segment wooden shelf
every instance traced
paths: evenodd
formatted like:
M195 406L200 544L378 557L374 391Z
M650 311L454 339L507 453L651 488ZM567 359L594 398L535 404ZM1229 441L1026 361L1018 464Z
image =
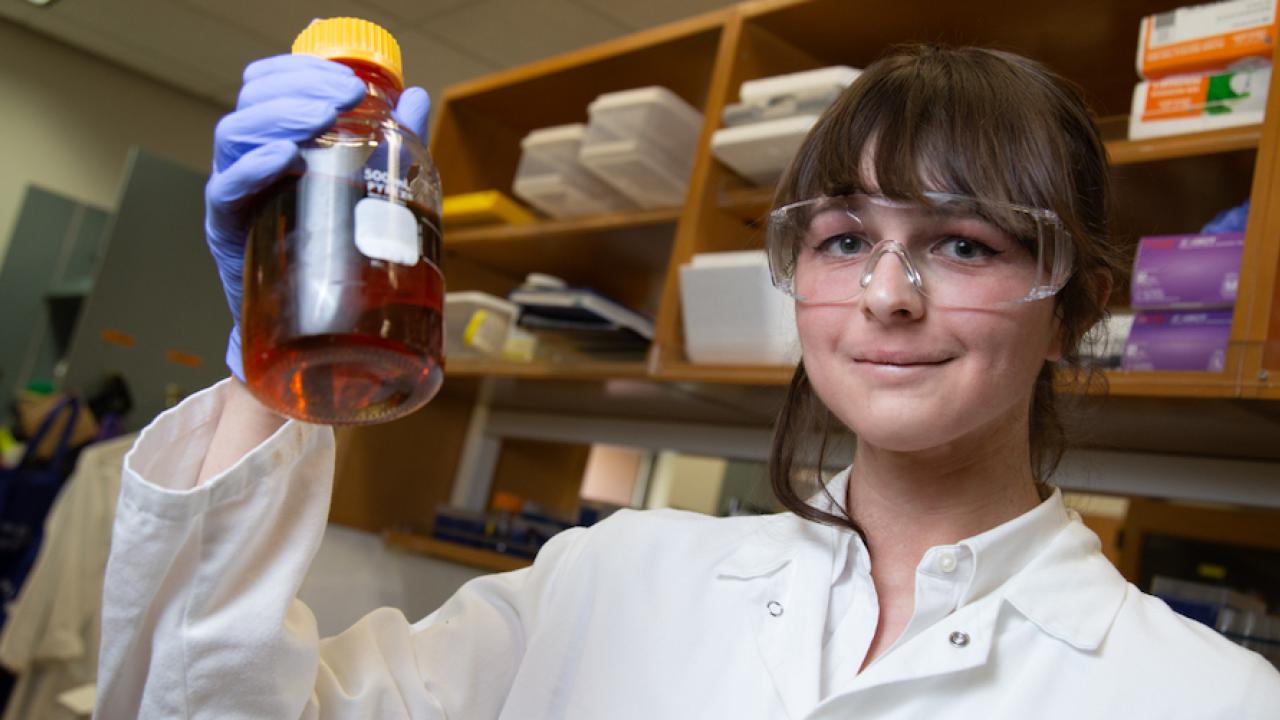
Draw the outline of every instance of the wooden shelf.
M1118 140L1105 143L1112 166L1216 154L1257 148L1262 134L1262 124L1142 140Z
M446 362L446 376L451 375L462 377L504 377L529 379L583 380L632 379L649 379L647 363L643 361L597 362L586 362L571 364L536 362L523 363L519 362L489 361L468 359Z
M769 187L745 188L725 190L720 193L720 208L747 223L755 223L763 220L771 207L775 188Z
M496 572L506 572L523 568L528 566L533 562L526 559L491 551L439 540L418 534L396 531L386 531L383 535L384 542L387 546L485 570Z
M1101 391L1105 386L1108 394L1118 396L1148 396L1226 398L1236 397L1238 393L1234 379L1225 374L1205 372L1141 371L1108 370L1101 373L1106 386L1099 384L1088 390L1074 384L1064 375L1059 386L1063 392ZM737 366L684 363L670 363L661 367L654 377L662 381L786 386L794 374L794 367L776 366Z
M1107 394L1113 396L1228 398L1238 397L1238 388L1234 378L1225 373L1165 371L1130 371L1110 369L1104 372Z
M683 210L678 207L630 211L574 218L545 220L530 224L518 225L493 225L452 230L446 227L444 236L446 249L463 249L469 245L517 240L529 242L586 236L661 225L674 225Z
M683 362L663 365L655 374L655 378L663 381L736 384L745 385L788 385L795 371L794 367L782 366L748 366L699 364Z

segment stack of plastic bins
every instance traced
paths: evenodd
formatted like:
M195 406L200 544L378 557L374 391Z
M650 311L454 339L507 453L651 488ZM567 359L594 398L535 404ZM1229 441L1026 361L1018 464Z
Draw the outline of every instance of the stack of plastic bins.
M538 129L528 134L521 142L522 152L512 189L516 195L550 217L561 218L612 212L634 208L634 204L580 165L577 157L587 128L582 123Z
M666 88L654 86L601 95L588 106L589 122L579 157L582 164L640 206L645 208L677 206L684 203L702 121L701 113Z

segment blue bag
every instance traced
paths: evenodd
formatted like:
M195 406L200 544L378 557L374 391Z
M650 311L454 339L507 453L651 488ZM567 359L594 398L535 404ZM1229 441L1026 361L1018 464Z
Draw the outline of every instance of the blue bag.
M68 444L81 406L79 400L68 397L52 408L29 439L26 451L18 467L0 470L0 628L7 619L6 606L15 599L34 563L42 540L45 519L64 482L71 472L71 449ZM63 413L69 413L50 461L40 461L36 456L36 450Z

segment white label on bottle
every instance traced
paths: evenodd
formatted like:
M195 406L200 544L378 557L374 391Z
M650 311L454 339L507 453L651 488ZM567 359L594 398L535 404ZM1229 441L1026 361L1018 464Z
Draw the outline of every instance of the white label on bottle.
M413 213L407 207L374 197L366 197L356 203L354 215L354 241L360 252L371 259L382 260L410 266L418 263L421 253L419 233Z

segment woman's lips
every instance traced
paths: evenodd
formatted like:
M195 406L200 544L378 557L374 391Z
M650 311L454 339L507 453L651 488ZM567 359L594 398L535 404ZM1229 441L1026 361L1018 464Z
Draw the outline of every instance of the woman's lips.
M933 372L945 366L954 358L950 357L942 358L913 356L894 356L877 355L869 357L853 357L853 366L856 371L879 383L896 383L917 381L931 376Z
M943 355L926 355L911 353L877 353L872 355L858 356L853 357L854 362L876 365L906 367L939 365L950 361L954 357Z

